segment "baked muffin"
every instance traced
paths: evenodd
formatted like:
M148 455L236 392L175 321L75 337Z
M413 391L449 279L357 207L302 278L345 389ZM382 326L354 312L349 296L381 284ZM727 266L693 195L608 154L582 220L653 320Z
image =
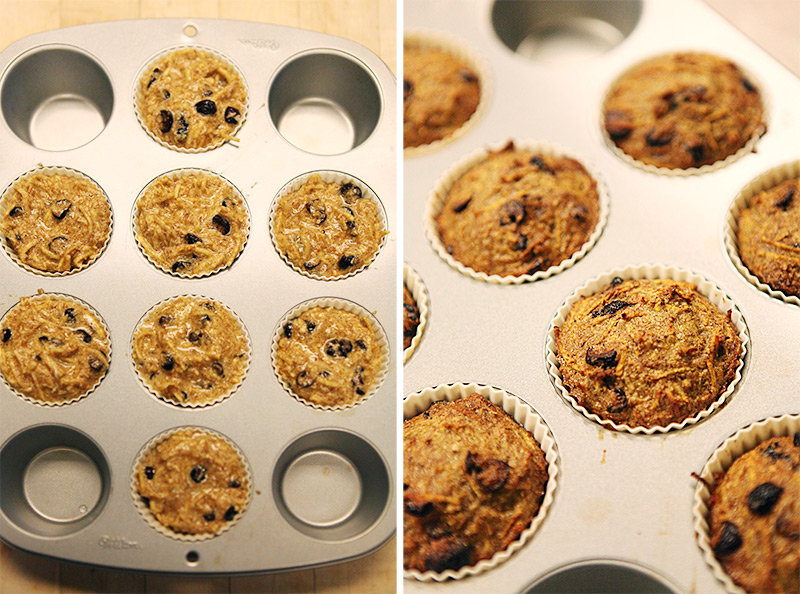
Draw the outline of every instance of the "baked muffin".
M710 543L716 557L726 572L737 585L752 593L800 593L800 432L792 437L770 438L736 459L723 475L715 477L715 484L709 500Z
M800 179L796 178L781 183L754 196L749 206L741 211L738 218L738 232L737 239L740 257L747 268L762 282L774 289L792 295L800 297Z
M744 349L728 313L724 314L690 283L666 279L639 279L623 280L617 277L595 294L583 297L574 304L561 327L554 328L557 357L564 386L577 403L602 419L634 427L662 427L688 419L709 407L725 390L734 377Z
M92 264L104 250L110 237L112 225L112 212L107 198L98 185L88 178L77 174L58 173L42 171L26 175L17 180L6 192L0 204L0 228L6 247L19 262L35 270L47 273L66 273L78 271Z
M420 323L420 314L416 302L408 288L404 284L403 289L403 346L404 350L409 348L413 339L417 332L417 329Z
M249 215L243 199L237 190L226 180L209 172L198 170L163 174L148 185L135 203L135 237L140 248L147 258L158 267L177 276L190 277L209 275L231 266L241 253L248 238L249 230Z
M136 104L138 115L145 128L157 139L174 148L206 150L212 149L229 140L236 140L234 134L242 123L247 108L247 91L242 76L230 63L213 53L196 48L182 48L161 56L148 67L138 82Z
M136 492L156 521L168 530L180 534L213 536L226 529L245 509L249 500L250 476L244 457L226 440L208 430L189 428L176 431L152 446L138 462L135 473Z
M403 114L404 148L426 145L449 136L467 122L476 111L481 97L481 83L475 69L463 59L451 53L435 47L413 44L406 42L404 46L403 62L404 74Z
M41 293L35 296L23 297L1 320L0 370L9 385L21 395L41 404L66 404L81 398L94 389L106 374L110 360L111 346L107 328L94 312L82 302L65 296Z
M377 255L386 232L382 222L378 204L375 200L365 197L361 187L353 182L325 182L319 174L313 174L298 188L279 197L273 211L272 232L275 244L281 255L296 268L310 275L326 278L334 278L348 275L369 265Z
M284 325L274 351L274 364L277 375L296 397L311 404L334 407L350 405L361 400L375 388L386 357L378 336L370 323L358 314L334 307L314 306L288 320Z
M613 84L606 98L603 109L605 131L616 146L632 158L645 164L671 169L687 169L715 163L742 149L751 139L764 131L764 109L759 91L732 61L704 53L684 52L665 55L650 59L635 66Z
M201 406L218 402L231 394L242 382L249 366L250 352L249 340L240 321L227 307L213 300L196 296L180 296L162 302L148 312L135 329L132 342L132 357L135 369L143 383L161 399L180 406Z
M573 255L588 241L599 221L600 203L596 182L581 164L572 158L538 153L525 149L518 149L510 142L502 149L488 154L485 159L471 167L453 183L436 218L436 228L445 249L457 260L475 271L498 276L517 276L530 274L556 266Z
M506 549L530 524L541 504L548 475L544 453L534 437L502 410L476 393L461 399L434 403L428 410L403 423L404 474L403 484L404 526L404 568L440 572L476 563Z

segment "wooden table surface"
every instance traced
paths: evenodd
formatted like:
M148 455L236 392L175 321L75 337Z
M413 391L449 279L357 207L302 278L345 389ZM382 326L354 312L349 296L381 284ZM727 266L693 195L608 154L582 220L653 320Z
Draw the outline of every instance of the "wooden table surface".
M313 30L348 38L363 45L381 57L392 71L396 73L396 0L0 0L0 49L31 33L87 23L124 19L168 17L221 18L271 23ZM184 577L109 570L63 562L14 550L0 543L0 594L20 593L125 592L135 593L174 592L244 593L293 592L336 593L395 592L397 579L396 554L397 541L395 537L378 551L362 559L320 569L244 577Z

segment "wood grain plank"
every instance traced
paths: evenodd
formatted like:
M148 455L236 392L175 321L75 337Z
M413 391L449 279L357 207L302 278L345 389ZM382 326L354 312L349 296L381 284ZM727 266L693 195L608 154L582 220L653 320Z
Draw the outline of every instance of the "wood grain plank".
M60 0L1 0L0 5L0 12L3 16L3 24L0 28L0 48L4 48L14 41L33 33L54 29L60 27Z
M243 20L295 27L300 26L299 9L299 0L224 0L220 7L220 18Z
M9 547L0 542L0 594L15 594L26 592L41 594L55 594L59 592L59 563L51 559L23 552Z
M88 592L104 594L144 592L145 582L144 574L135 572L111 570L91 566L62 562L60 566L59 583L59 593L64 594L83 593Z
M219 18L219 4L218 0L140 0L140 18L160 18L183 17L206 18Z
M147 574L145 578L145 587L143 591L148 594L226 594L230 592L230 578L225 576L219 577L186 577L180 576Z
M140 0L61 0L60 17L60 23L62 27L97 22L126 19L134 19L139 17L140 7Z

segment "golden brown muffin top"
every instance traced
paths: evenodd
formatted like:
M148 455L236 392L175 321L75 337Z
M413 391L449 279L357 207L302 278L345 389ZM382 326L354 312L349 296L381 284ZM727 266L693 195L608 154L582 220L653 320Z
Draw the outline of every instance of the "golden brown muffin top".
M655 57L634 67L613 84L603 107L605 129L612 141L623 151L633 158L646 164L673 169L686 169L714 163L735 153L764 128L764 111L759 91L733 62L713 55L687 52Z

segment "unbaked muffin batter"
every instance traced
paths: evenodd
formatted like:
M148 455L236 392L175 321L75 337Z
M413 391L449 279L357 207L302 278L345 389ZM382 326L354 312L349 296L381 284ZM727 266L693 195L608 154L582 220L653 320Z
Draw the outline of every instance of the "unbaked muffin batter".
M273 237L279 251L297 268L315 276L326 277L336 277L345 275L369 265L376 256L386 232L382 225L378 205L374 200L363 197L362 189L354 182L341 183L325 182L318 174L314 174L299 188L280 197L275 208L273 223Z
M53 273L76 271L89 265L99 256L105 247L111 233L112 215L109 203L104 193L96 184L86 177L56 173L41 172L28 175L16 181L5 195L0 206L0 231L4 237L6 246L24 264L39 271Z
M10 310L0 323L0 370L8 383L21 394L40 403L66 403L83 397L99 383L108 369L111 347L106 327L90 309L81 302L67 297L40 293L39 295L21 298L19 303Z
M581 249L591 236L599 220L599 197L596 182L580 163L571 158L535 153L527 149L517 149L512 142L499 151L489 153L486 158L469 169L453 184L436 219L437 231L445 248L456 260L478 272L503 276L517 276L534 273L557 265Z
M733 581L749 593L800 593L800 431L793 436L778 437L767 439L735 460L722 477L715 477L716 483L709 501L709 529L710 543L717 558Z
M137 106L140 117L146 128L156 137L171 146L187 149L211 149L228 140L236 140L234 134L243 121L247 103L247 91L241 75L232 65L209 52L193 48L183 48L170 53L160 58L141 77L138 87Z
M371 325L357 314L332 307L313 307L288 321L281 330L281 335L274 353L275 371L296 396L311 403L324 406L344 406L361 400L373 389L386 356Z
M233 313L220 303L206 298L193 296L180 296L161 303L148 313L136 328L133 338L132 356L135 367L142 381L161 398L175 404L188 406L214 403L230 395L243 380L249 364L249 343L244 329Z
M541 447L532 435L501 409L476 393L456 401L434 403L428 410L403 423L403 522L404 568L440 572L476 563L506 549L530 524L539 511L548 477L546 461Z
M210 535L220 533L246 509L250 492L249 474L245 461L229 442L211 432L199 429L181 429L157 444L141 459L136 471L137 491L157 520L168 529L181 534Z
M619 424L649 427L678 423L706 409L723 393L733 378L743 352L740 339L728 313L724 314L690 283L666 279L623 280L617 277L605 288L576 302L560 328L554 328L562 380L571 397L590 412Z
M789 295L800 296L800 180L796 178L781 183L756 195L748 208L741 210L738 222L738 243L740 256L743 262L754 275L774 289L782 291Z
M188 171L181 173L163 175L152 182L136 202L135 221L136 240L145 255L159 267L178 276L199 276L211 274L230 266L242 251L249 234L249 215L243 200L233 186L223 178L204 171Z

